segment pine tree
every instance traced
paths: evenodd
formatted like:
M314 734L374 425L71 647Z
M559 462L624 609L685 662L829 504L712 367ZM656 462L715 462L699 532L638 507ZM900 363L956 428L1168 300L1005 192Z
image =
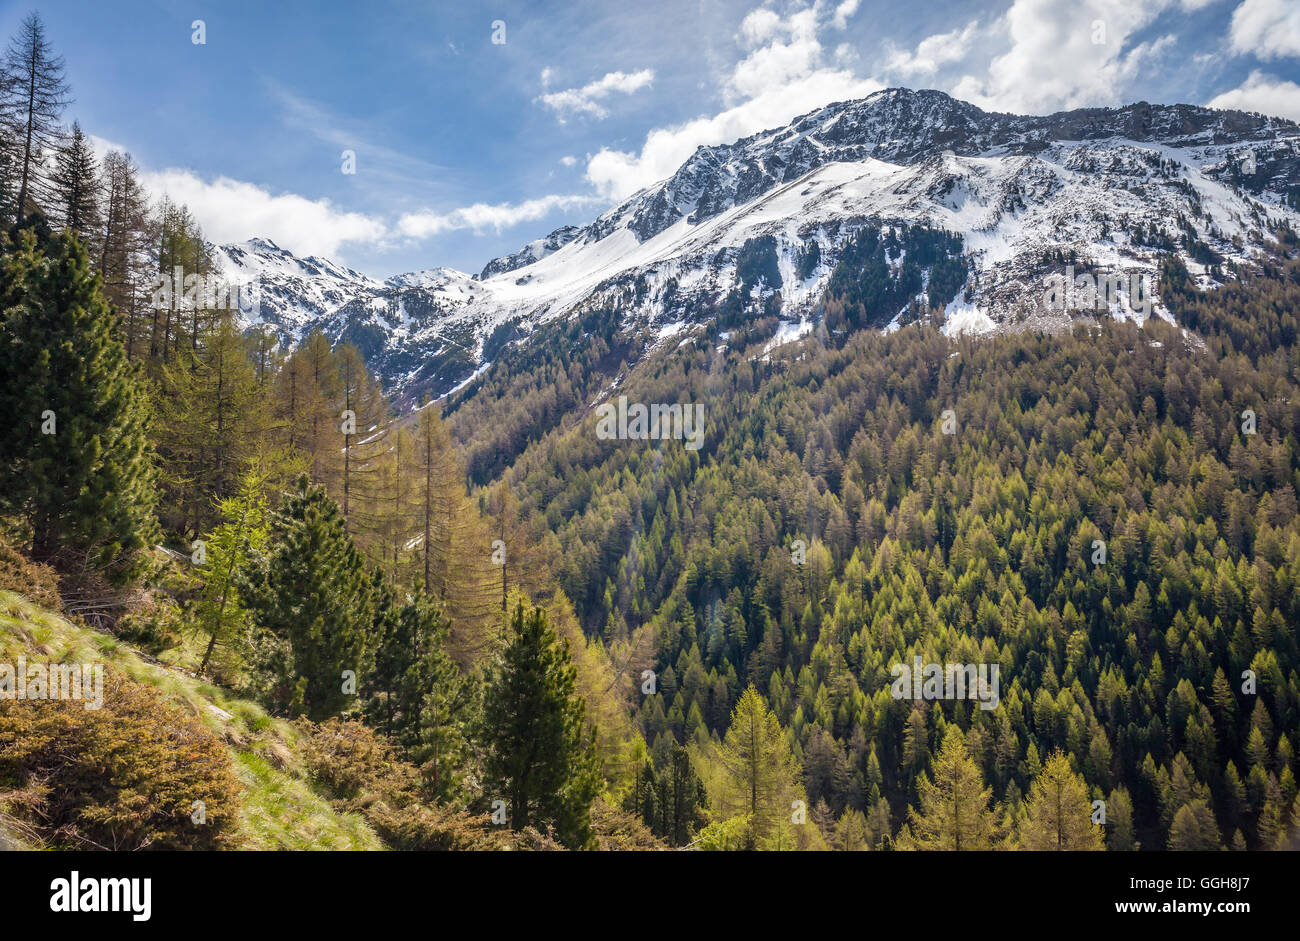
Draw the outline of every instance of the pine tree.
M967 752L964 736L956 725L949 727L933 765L933 777L923 773L918 786L918 806L909 809L910 845L919 850L986 850L993 847L997 819L990 807L991 788L985 788L980 770Z
M417 594L398 605L388 589L381 589L379 632L375 648L373 669L367 679L369 698L366 712L370 722L399 744L421 766L427 786L443 802L449 801L459 792L468 755L467 729L472 722L476 688L471 678L464 675L443 649L447 633L436 604L426 596Z
M17 244L0 256L0 391L0 411L11 418L0 432L4 479L0 494L5 509L25 520L33 559L52 564L65 573L89 577L87 566L120 586L140 574L148 561L141 550L153 544L158 529L153 517L154 473L145 429L148 410L144 386L127 359L114 327L113 312L100 293L82 244L68 232L39 238L31 229L20 233Z
M585 728L585 703L575 692L576 673L566 643L559 640L541 607L526 613L521 602L511 618L507 644L487 672L480 734L485 751L484 769L490 795L499 794L505 800L512 829L553 827L560 842L572 848L583 848L589 844L589 809L600 783L594 733Z
M317 720L343 712L356 702L360 681L369 673L367 659L378 616L376 579L367 570L363 557L347 535L338 506L319 485L310 485L305 475L272 516L268 536L269 551L251 565L243 591L250 611L259 627L287 642L292 661L281 667L280 700L292 712Z
M651 829L673 846L687 845L704 821L703 806L706 802L704 787L694 769L689 751L673 742L667 766L657 776L656 805L658 824Z
M0 81L0 122L8 127L16 138L18 191L15 201L15 223L20 224L29 215L28 203L45 196L43 160L46 151L59 141L59 119L68 100L68 88L64 80L64 60L55 56L46 38L44 26L38 14L33 12L24 19L17 34L11 40Z
M1068 758L1061 751L1051 754L1030 789L1020 830L1020 845L1027 850L1087 850L1100 851L1104 849L1100 828L1091 822L1092 809L1084 782L1071 768Z

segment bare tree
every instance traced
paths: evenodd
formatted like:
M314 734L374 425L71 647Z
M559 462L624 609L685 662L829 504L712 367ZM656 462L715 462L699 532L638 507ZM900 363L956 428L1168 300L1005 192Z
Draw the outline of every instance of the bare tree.
M11 40L0 81L0 120L16 138L17 173L19 184L14 220L21 224L27 210L27 201L39 193L45 185L43 159L46 150L57 145L61 135L59 119L68 101L68 87L64 80L64 60L54 54L45 36L44 26L38 14L34 12L25 18L17 34Z

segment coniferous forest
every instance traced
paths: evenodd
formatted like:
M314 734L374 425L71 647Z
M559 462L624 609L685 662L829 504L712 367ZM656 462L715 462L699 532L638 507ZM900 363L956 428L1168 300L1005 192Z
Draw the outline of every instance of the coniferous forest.
M71 116L63 63L35 13L10 41L0 96L0 662L102 663L102 707L37 697L0 700L0 844L33 851L154 849L1274 851L1300 846L1300 236L1275 219L1270 257L1207 289L1172 250L1160 262L1158 292L1176 323L1095 317L1058 331L1030 329L950 337L940 330L968 279L962 236L918 226L865 226L837 260L806 336L776 348L780 273L770 244L745 245L737 290L690 315L711 327L668 344L624 319L611 296L538 326L527 345L496 336L490 369L447 395L406 402L386 389L356 345L314 330L293 345L183 291L156 290L173 270L218 277L212 246L191 210L147 190L130 153L97 150ZM614 390L634 401L702 403L710 431L697 449L675 440L603 440L592 407ZM918 673L900 696L898 664L978 664L994 672L992 699L945 696Z

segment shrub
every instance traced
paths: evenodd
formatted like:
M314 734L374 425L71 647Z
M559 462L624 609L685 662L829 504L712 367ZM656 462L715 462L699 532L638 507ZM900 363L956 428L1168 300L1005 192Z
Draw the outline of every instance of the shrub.
M44 840L57 847L118 850L157 849L217 849L228 844L235 829L238 807L237 784L224 745L197 720L172 706L156 691L106 670L103 707L89 710L81 701L17 700L6 702L0 712L0 790L38 790L40 797L24 815ZM203 801L205 822L192 822L196 801Z
M385 843L398 850L485 850L561 848L553 840L531 829L516 833L504 827L491 827L488 817L427 802L421 790L419 769L403 759L392 745L368 727L360 723L332 718L318 725L302 719L296 725L303 735L299 745L307 773L333 798L338 809L361 814Z
M53 610L59 610L61 606L57 577L52 567L32 561L4 542L0 540L0 590L12 591Z

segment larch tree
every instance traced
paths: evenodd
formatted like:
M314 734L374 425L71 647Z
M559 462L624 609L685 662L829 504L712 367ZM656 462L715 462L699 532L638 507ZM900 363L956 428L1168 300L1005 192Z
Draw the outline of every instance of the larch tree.
M0 121L10 129L15 139L17 190L15 201L15 222L19 224L28 216L28 202L38 202L46 196L45 153L57 146L61 136L59 120L68 100L68 87L64 79L64 59L55 55L45 35L45 27L38 13L33 12L26 17L9 45L0 82Z
M1081 850L1100 851L1104 849L1101 827L1092 823L1092 807L1082 778L1074 772L1067 757L1059 751L1050 755L1030 789L1019 835L1022 848L1030 850Z
M233 312L223 311L209 329L202 330L197 347L180 349L172 360L160 367L157 408L160 419L156 436L159 453L164 460L163 485L167 500L164 515L172 531L193 535L214 524L214 502L235 495L248 462L258 450L265 423L266 403Z
M986 788L979 768L968 753L964 736L958 727L950 726L933 764L931 776L922 772L918 785L918 806L909 810L910 847L920 850L986 850L992 848L996 835L996 815L990 806L991 788Z
M156 273L150 256L153 242L152 220L146 195L139 181L138 170L129 156L121 151L111 151L104 157L100 187L101 205L97 213L101 228L95 240L99 253L96 265L103 282L103 293L117 311L129 359L137 360L147 347L151 324L149 300L151 278Z
M752 684L741 695L732 713L726 736L717 749L716 756L720 771L711 798L712 805L723 817L747 817L755 847L772 848L780 840L788 848L794 802L802 797L802 789L798 783L801 772L778 718Z

